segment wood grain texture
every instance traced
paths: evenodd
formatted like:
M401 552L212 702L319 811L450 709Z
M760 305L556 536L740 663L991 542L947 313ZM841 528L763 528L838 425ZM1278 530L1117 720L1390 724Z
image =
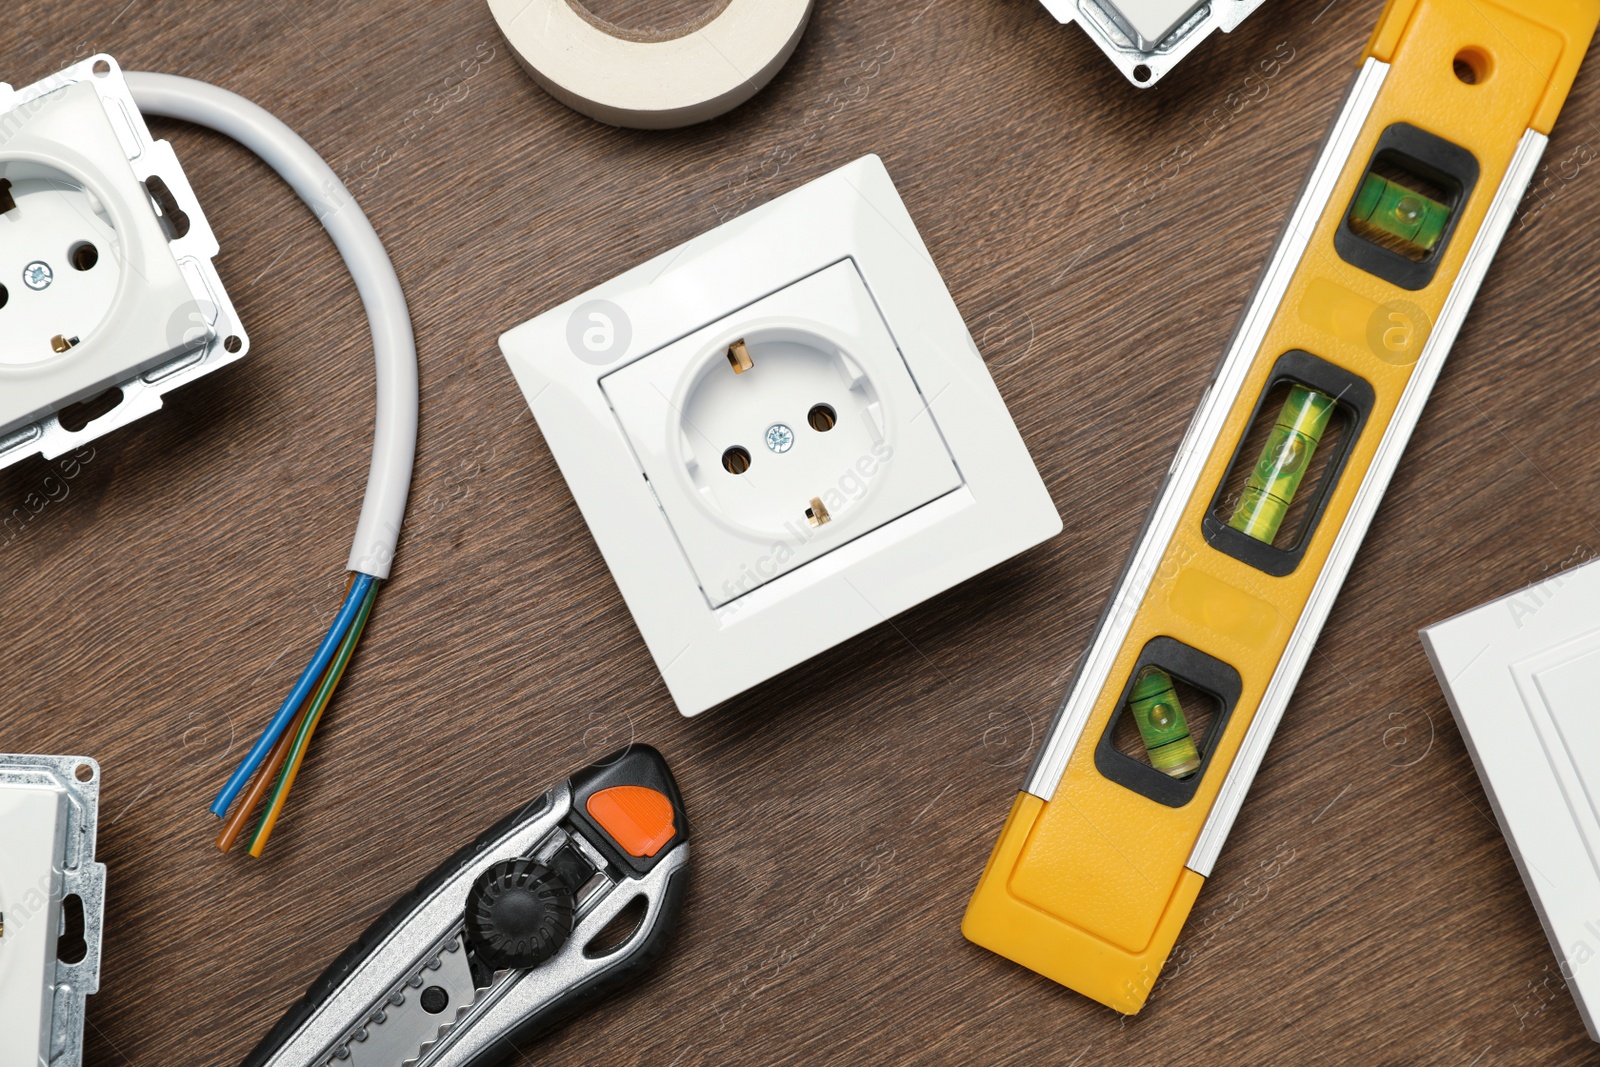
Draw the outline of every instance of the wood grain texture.
M0 24L1 78L22 86L101 49L127 66L204 77L265 104L308 138L346 178L388 244L411 302L421 349L424 408L413 503L397 569L264 862L215 853L206 803L289 684L335 601L367 465L372 399L369 344L352 285L315 221L265 167L213 134L163 121L223 244L219 267L254 341L247 361L171 396L167 409L99 443L67 493L0 546L9 599L0 750L91 753L105 766L100 856L111 869L102 992L90 1001L89 1064L235 1064L328 961L397 894L507 809L618 742L647 739L673 762L697 829L694 883L677 945L653 977L524 1051L524 1063L1449 1064L1570 1063L1595 1057L1416 637L1416 629L1600 553L1600 445L1595 438L1599 177L1600 71L1586 70L1554 135L1534 204L1507 238L1176 956L1144 1015L1129 1021L961 940L959 919L1006 811L1378 17L1381 0L1272 0L1234 33L1210 39L1154 91L1134 92L1078 29L1057 27L1035 0L822 0L800 51L769 89L725 119L687 131L645 134L598 126L545 96L508 53L483 1L21 0ZM973 332L1067 524L1061 537L691 722L679 718L496 346L497 333L867 151L883 156ZM0 473L0 508L20 505L53 470L36 461Z

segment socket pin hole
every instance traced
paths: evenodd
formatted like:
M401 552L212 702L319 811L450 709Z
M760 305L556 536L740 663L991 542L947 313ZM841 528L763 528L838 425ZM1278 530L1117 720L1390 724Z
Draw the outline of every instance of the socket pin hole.
M190 228L190 219L180 208L176 198L167 185L159 176L152 175L143 182L154 205L156 213L168 235L169 240L177 240L186 236Z
M722 456L722 464L725 470L734 475L741 475L748 471L751 465L751 453L741 446L734 446L727 449Z
M9 293L6 287L2 284L0 284L0 308L3 308L7 303L9 299Z
M826 404L817 404L810 409L807 420L811 428L819 432L828 432L837 425L837 413L832 407Z
M113 388L96 396L61 409L57 416L59 422L63 428L73 433L81 432L91 423L112 411L122 402L123 394L119 388Z
M75 270L82 272L87 271L95 267L99 260L99 252L95 245L85 240L72 245L68 255L69 261Z
M94 777L94 769L89 763L82 763L77 765L74 772L74 776L77 781L84 783L91 781Z
M111 71L111 67L108 61L102 59L95 62L92 68L93 73L99 77L105 77L109 75Z
M243 345L242 339L235 335L231 335L223 341L223 346L226 351L231 354L236 354L242 349Z

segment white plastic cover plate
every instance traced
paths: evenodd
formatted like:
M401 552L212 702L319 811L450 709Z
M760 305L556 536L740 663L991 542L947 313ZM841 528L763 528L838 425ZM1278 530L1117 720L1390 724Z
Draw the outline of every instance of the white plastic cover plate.
M1595 909L1600 893L1600 685L1600 562L1557 573L1538 585L1423 630L1422 639L1498 819L1592 1039L1600 1040L1594 1009L1600 1005L1600 922Z
M503 335L500 345L681 712L694 715L1060 532L1061 520L941 277L880 160L868 156L687 243ZM813 436L802 424L819 401L833 409L836 428ZM721 453L735 444L751 453L747 474L721 467ZM754 368L735 375L726 349L747 340ZM825 503L830 520L814 527L804 513L810 495ZM764 433L779 424L793 432L792 444L780 429L769 449Z

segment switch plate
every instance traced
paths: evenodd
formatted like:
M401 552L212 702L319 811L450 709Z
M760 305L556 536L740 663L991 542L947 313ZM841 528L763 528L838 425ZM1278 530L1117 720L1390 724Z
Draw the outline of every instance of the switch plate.
M965 325L882 162L871 155L768 203L504 334L500 345L681 712L693 716L1055 535L1063 525ZM817 403L818 389L839 419L835 428L814 438L795 425ZM807 488L820 482L830 521L796 530ZM791 451L776 453L750 436L779 421L796 432ZM733 442L751 452L751 467L740 477L720 467L720 451ZM735 375L726 350L746 340L754 368Z
M1421 630L1421 639L1559 964L1558 968L1592 1040L1600 1041L1600 939L1596 933L1596 901L1600 899L1600 735L1595 693L1600 663L1600 561L1558 570L1538 584Z

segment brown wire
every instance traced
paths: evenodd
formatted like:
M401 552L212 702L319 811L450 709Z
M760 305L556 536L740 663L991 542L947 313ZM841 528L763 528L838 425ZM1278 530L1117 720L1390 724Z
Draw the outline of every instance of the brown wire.
M230 851L241 835L250 817L280 771L311 703L308 699L270 752L269 757L253 778L249 790L235 805L216 842L216 846L225 853Z

